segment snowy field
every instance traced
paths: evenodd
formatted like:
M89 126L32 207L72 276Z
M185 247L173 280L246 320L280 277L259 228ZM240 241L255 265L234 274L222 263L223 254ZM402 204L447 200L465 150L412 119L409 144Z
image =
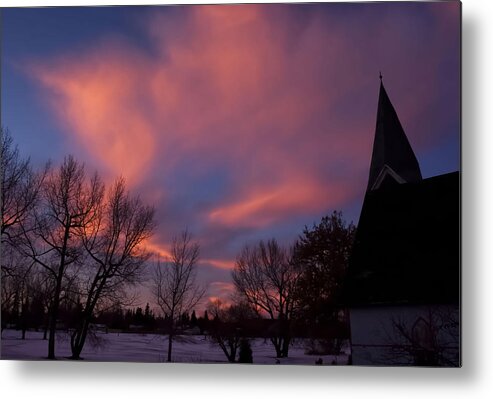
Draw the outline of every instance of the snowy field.
M140 334L110 333L100 335L102 342L101 347L94 347L87 343L81 356L87 361L149 362L166 362L167 338L161 335L149 334ZM342 365L347 364L347 355L331 356L307 355L302 341L298 341L290 347L289 358L277 359L272 345L269 340L257 339L252 342L253 360L254 364L269 364L314 365L319 358L323 358L323 365L337 364ZM44 360L47 355L47 347L48 341L42 339L42 332L26 331L26 340L21 340L21 331L9 330L4 330L1 337L1 358L13 360ZM219 347L202 336L179 336L173 343L173 361L185 363L208 363L227 362L225 356ZM69 342L67 334L59 334L57 338L56 354L57 358L66 360L71 355Z

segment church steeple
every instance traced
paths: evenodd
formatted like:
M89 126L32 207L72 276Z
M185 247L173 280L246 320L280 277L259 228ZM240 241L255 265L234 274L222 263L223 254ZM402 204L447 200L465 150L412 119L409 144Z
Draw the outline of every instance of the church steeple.
M380 88L375 135L367 191L376 190L384 184L393 183L400 183L416 182L422 180L422 176L418 162L399 120L396 112L387 94L382 81L382 76L380 73Z

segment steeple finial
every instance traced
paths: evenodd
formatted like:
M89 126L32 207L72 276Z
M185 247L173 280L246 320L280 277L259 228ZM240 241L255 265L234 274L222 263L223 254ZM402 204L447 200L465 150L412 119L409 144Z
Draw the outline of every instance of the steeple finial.
M379 71L379 76L381 83L383 78L381 71Z

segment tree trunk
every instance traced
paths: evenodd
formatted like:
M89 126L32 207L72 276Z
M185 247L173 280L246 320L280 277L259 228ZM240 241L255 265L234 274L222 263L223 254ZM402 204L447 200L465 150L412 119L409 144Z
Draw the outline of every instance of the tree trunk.
M288 337L283 337L282 348L281 353L282 351L282 357L288 357L288 354L290 342L290 338Z
M61 287L63 274L59 272L59 276L57 276L57 280L55 290L49 321L49 336L48 341L49 339L48 346L48 359L55 359L55 344L56 326L58 315Z
M54 313L50 318L49 334L48 343L48 359L55 359L55 340L56 320L56 314ZM56 309L57 306L52 307Z
M80 354L85 344L95 306L99 298L101 288L104 284L104 278L103 283L94 295L94 296L91 300L91 294L90 294L86 304L86 308L81 312L80 317L80 321L78 326L72 337L71 342L72 359L80 359Z
M71 341L71 350L72 354L71 358L76 360L80 359L80 355L84 346L87 335L89 328L89 321L86 319L82 321L82 322L79 328L73 333Z
M167 361L170 362L171 362L172 344L173 334L171 331L168 336L168 346Z
M168 346L167 361L170 362L171 362L172 347L172 343L174 332L175 321L174 314L174 308L171 312L170 317L170 329L168 337Z
M235 363L236 359L237 346L236 344L232 344L234 345L230 346L230 355L228 357L229 362L234 363Z
M271 341L274 346L276 353L276 357L281 358L279 357L283 357L282 355L281 338L275 337L276 338L271 338Z
M69 236L71 218L69 216L65 226L64 236L61 251L60 263L58 268L58 272L52 306L51 310L52 310L50 317L49 330L48 355L48 359L55 359L55 346L56 324L58 316L59 307L60 301L60 296L63 279L64 272L65 268L65 261L67 252L67 248Z

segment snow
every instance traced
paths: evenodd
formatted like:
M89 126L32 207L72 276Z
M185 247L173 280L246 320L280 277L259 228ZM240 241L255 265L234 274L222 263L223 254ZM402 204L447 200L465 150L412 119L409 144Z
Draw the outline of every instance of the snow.
M81 355L84 361L143 362L165 362L167 357L167 339L164 335L127 333L98 334L103 341L103 346L93 347L88 341ZM272 345L269 340L257 339L251 341L254 364L269 364L314 365L319 358L323 358L323 365L340 364L347 364L347 355L333 356L306 355L303 340L297 340L290 348L289 357L277 359ZM43 333L31 331L26 332L26 339L22 340L20 331L5 329L1 337L1 359L18 360L46 360L48 341L42 339ZM180 363L227 363L226 358L221 349L203 336L178 336L173 342L172 361ZM69 340L67 334L61 333L57 335L56 348L56 355L58 359L68 360L71 354Z

